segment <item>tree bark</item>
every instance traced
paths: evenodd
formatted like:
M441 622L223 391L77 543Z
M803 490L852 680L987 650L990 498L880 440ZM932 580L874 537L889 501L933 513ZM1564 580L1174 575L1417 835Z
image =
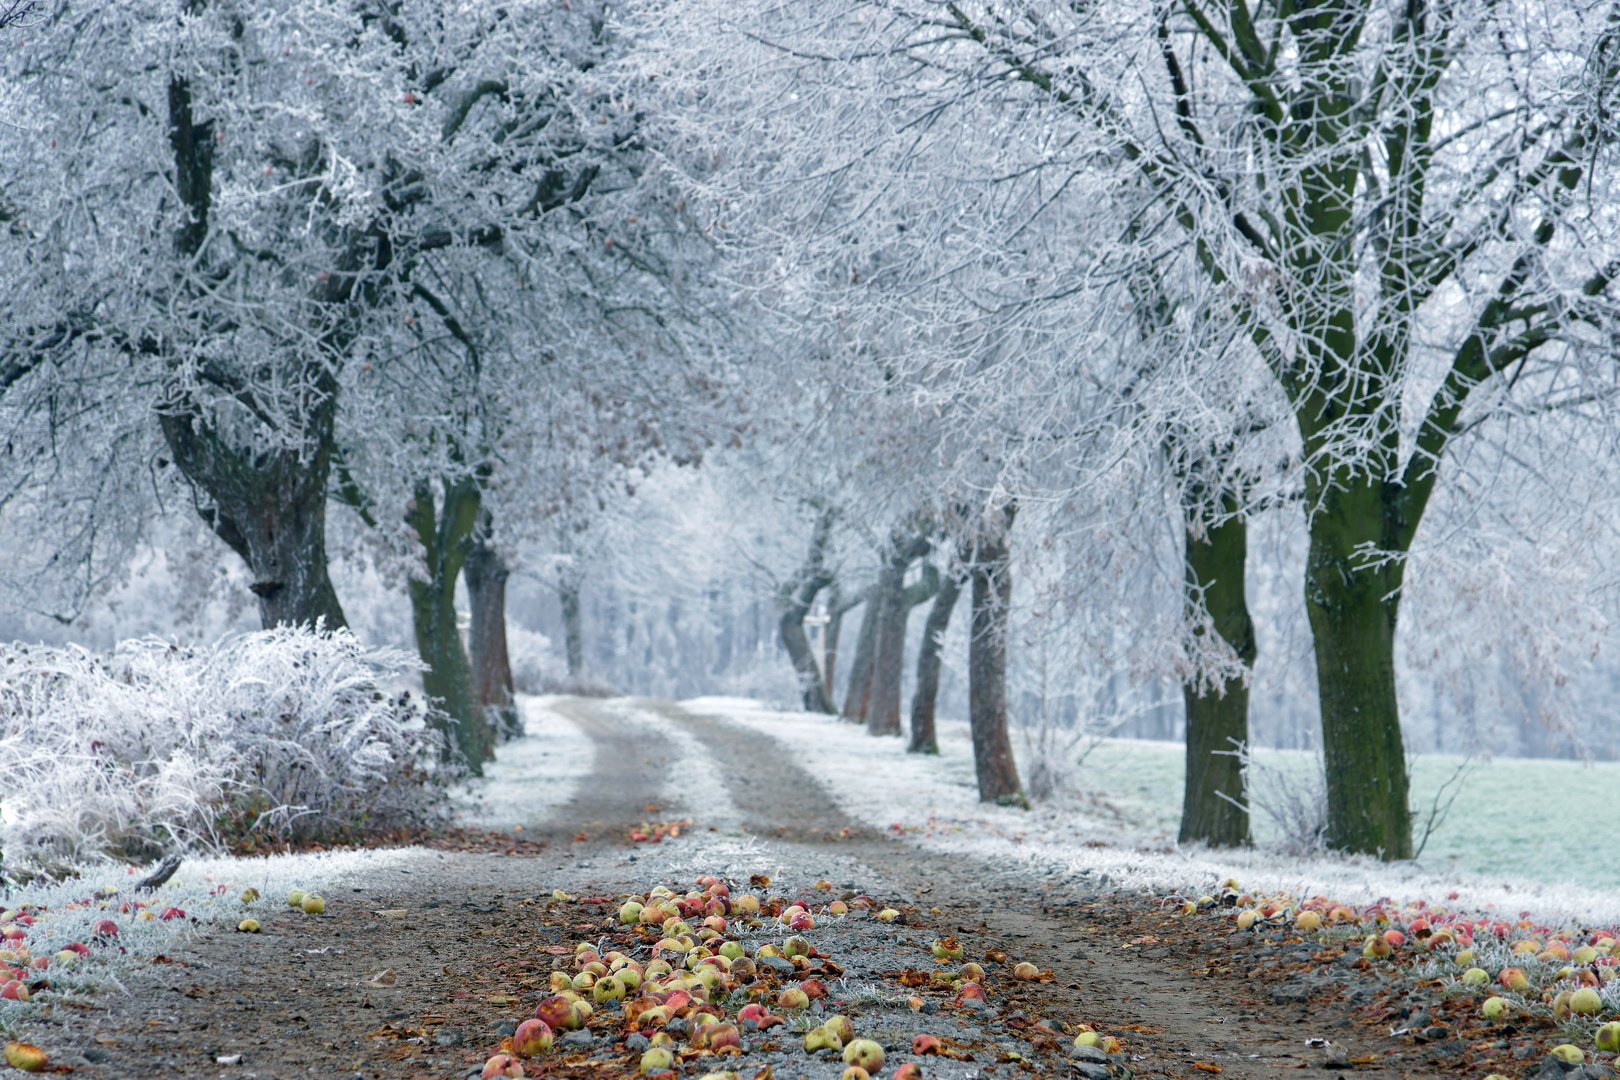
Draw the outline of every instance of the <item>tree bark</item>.
M1383 528L1386 509L1382 482L1355 481L1325 492L1311 520L1304 595L1314 637L1328 797L1328 845L1335 849L1377 855L1386 861L1411 858L1412 844L1408 781L1394 677L1394 643L1404 562L1398 556L1380 564L1369 564L1365 550L1400 551Z
M961 590L961 581L955 574L947 572L942 577L925 625L917 662L916 686L912 704L908 752L934 754L939 753L935 728L935 708L940 675L942 641Z
M1006 643L1012 582L1008 538L1017 507L1010 503L1001 512L1001 522L988 523L977 540L970 572L972 587L972 615L969 656L970 724L980 801L1028 806L1019 779L1007 729L1005 688L1006 670Z
M783 584L778 591L779 635L799 678L804 710L832 715L836 711L825 691L822 673L811 651L803 623L819 592L833 582L833 576L825 567L825 557L837 511L830 508L821 510L814 528L805 564L796 576Z
M467 586L470 612L469 645L474 700L493 722L503 741L522 734L522 725L514 703L514 689L506 633L505 601L509 571L504 560L488 539L490 516L485 514L483 535L472 539L462 576Z
M446 482L443 513L436 516L434 491L428 482L418 482L405 519L423 546L428 580L411 579L409 587L418 652L428 669L423 675L424 693L438 702L446 717L447 752L462 759L474 775L482 775L482 763L493 758L489 723L474 696L470 666L458 631L454 599L455 583L462 570L479 515L481 497L478 485L470 479Z
M868 732L874 735L899 735L901 731L901 702L905 640L911 609L935 595L939 587L939 572L934 566L925 566L922 578L911 586L899 588L892 592L878 628L872 672ZM903 554L921 557L929 546L926 540L920 539ZM902 581L910 559L898 570Z
M868 713L872 668L880 609L884 603L879 585L875 583L866 590L862 617L854 655L851 662L850 674L842 715L845 720L864 724Z
M582 581L570 573L564 572L559 575L558 591L564 626L567 670L570 680L576 681L583 676L583 652L584 648L581 600Z
M864 591L850 597L844 597L835 579L828 607L829 619L826 630L824 685L829 702L833 701L837 660L843 619L848 612L866 601L868 593Z
M1250 820L1241 763L1233 751L1248 744L1248 685L1240 676L1213 688L1191 680L1183 685L1186 714L1186 748L1184 804L1179 837L1181 843L1203 842L1213 847L1247 846L1250 842ZM1258 651L1245 595L1246 521L1237 511L1235 498L1223 498L1223 510L1231 516L1197 536L1190 520L1185 539L1185 596L1189 615L1200 634L1206 632L1197 614L1207 610L1215 632L1251 670Z

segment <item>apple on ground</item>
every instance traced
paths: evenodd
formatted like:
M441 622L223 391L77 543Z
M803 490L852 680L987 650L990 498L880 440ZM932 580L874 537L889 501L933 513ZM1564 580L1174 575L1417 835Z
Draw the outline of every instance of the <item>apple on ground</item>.
M525 1073L521 1063L518 1059L503 1053L497 1053L486 1061L480 1075L482 1080L495 1080L495 1078L517 1078L524 1077Z
M835 1033L843 1044L847 1044L854 1039L853 1025L847 1016L840 1014L834 1014L823 1021L822 1026Z
M825 1050L841 1051L843 1047L843 1041L836 1032L831 1031L825 1026L819 1026L813 1028L804 1035L803 1046L806 1053L812 1054Z
M40 1048L32 1044L13 1041L6 1044L4 1054L7 1064L13 1068L28 1072L43 1072L48 1064L47 1054Z
M542 1020L530 1018L519 1025L513 1036L513 1049L516 1054L525 1057L534 1056L551 1049L554 1042L554 1035L551 1027Z
M885 1058L883 1047L872 1039L856 1039L844 1046L842 1057L845 1064L863 1069L869 1074L874 1073L882 1068Z

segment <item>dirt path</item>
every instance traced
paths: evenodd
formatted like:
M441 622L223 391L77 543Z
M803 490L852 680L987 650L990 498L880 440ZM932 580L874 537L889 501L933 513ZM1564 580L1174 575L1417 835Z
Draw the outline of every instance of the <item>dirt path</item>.
M1322 1061L1305 1037L1328 1037L1355 1056L1376 1052L1379 1062L1356 1070L1382 1076L1463 1073L1465 1049L1446 1046L1438 1064L1358 1023L1359 1010L1383 990L1376 977L1340 963L1311 962L1281 940L1190 936L1146 898L1081 896L974 860L941 858L879 836L844 818L831 798L766 736L662 702L577 700L561 706L596 744L596 770L544 831L549 844L534 856L426 852L407 866L370 875L329 893L328 915L276 914L259 935L204 931L172 962L153 965L128 984L129 994L49 1007L27 1033L80 1074L93 1077L216 1076L285 1080L303 1076L444 1078L465 1076L542 995L549 971L580 937L601 934L605 909L553 903L552 889L608 897L684 880L721 860L778 867L771 890L791 897L820 877L905 908L905 925L860 920L818 927L812 938L829 941L850 975L878 981L895 968L931 966L926 944L937 935L957 935L971 960L1005 950L1005 970L1022 958L1055 973L1042 987L1006 982L1006 998L986 1013L929 1012L930 1019L979 1044L974 1064L928 1058L929 1076L949 1080L1067 1071L1065 1026L1084 1020L1124 1036L1129 1053L1099 1067L1140 1077L1269 1076ZM628 844L626 830L681 793L719 779L752 841L706 831L658 847ZM782 1078L833 1079L838 1069L788 1050L760 1050ZM690 735L707 759L670 774L677 733ZM879 1012L874 1021L907 1049L906 1017ZM665 731L625 722L626 707L648 711L673 726Z

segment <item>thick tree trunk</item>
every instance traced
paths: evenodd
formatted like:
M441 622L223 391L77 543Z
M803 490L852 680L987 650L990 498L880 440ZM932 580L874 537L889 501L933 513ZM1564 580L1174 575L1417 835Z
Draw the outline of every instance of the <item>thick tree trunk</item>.
M442 517L435 514L433 487L424 482L417 485L405 519L423 546L429 580L411 580L409 587L415 635L421 659L429 668L423 675L425 695L438 702L447 719L447 751L461 758L475 775L482 775L482 762L493 759L493 742L484 712L474 695L470 666L459 633L454 602L455 583L462 570L479 513L480 493L477 484L466 479L446 484Z
M862 617L854 655L851 662L850 675L842 715L845 720L864 724L868 713L872 669L880 610L884 603L882 591L877 583L866 590Z
M250 587L257 597L262 626L307 625L322 620L329 630L347 625L329 576L325 542L326 485L330 467L332 436L329 411L318 409L306 437L315 443L315 452L303 456L294 450L276 451L250 460L246 454L226 444L203 418L183 406L160 416L160 424L173 459L189 481L208 495L211 505L203 510L204 519L245 561L255 577Z
M463 578L467 586L470 612L469 645L474 700L490 718L503 741L522 734L522 724L514 704L514 690L506 633L505 602L509 571L498 551L487 540L489 518L485 516L486 535L473 539L463 570Z
M1021 787L1007 729L1005 686L1006 672L1006 643L1012 582L1008 538L1017 507L1011 503L1001 512L1002 521L987 526L976 544L971 570L972 610L969 659L970 725L981 801L1028 806Z
M209 497L202 514L209 526L249 564L263 627L313 624L321 620L329 630L347 625L329 576L325 544L326 495L333 454L337 382L328 365L311 363L303 373L301 446L261 452L228 437L215 424L213 415L177 384L160 410L160 425L173 460L189 482ZM194 123L189 80L172 76L168 88L169 136L175 164L174 189L188 216L173 238L176 253L189 262L198 257L208 237L214 143L212 122Z
M901 703L905 639L911 610L933 596L939 588L939 574L935 567L925 565L922 579L913 585L895 590L891 595L878 629L872 672L868 722L869 733L876 735L899 735L901 731ZM904 554L926 553L927 541L920 541ZM902 581L907 567L902 564L899 571Z
M1389 550L1382 485L1354 482L1326 494L1312 519L1305 582L1306 603L1314 638L1328 796L1328 845L1334 849L1376 855L1388 861L1412 857L1412 844L1408 781L1394 677L1394 646L1403 563L1397 558L1378 566L1367 566L1364 545Z
M1233 678L1217 688L1188 681L1183 687L1186 712L1186 750L1184 804L1179 838L1181 843L1202 842L1215 847L1247 846L1250 842L1250 821L1240 762L1233 751L1248 744L1248 687L1244 678ZM1185 591L1189 615L1207 610L1214 630L1250 669L1257 654L1254 629L1245 598L1246 520L1235 513L1220 525L1206 529L1200 538L1189 527L1185 540ZM1236 510L1235 500L1227 498L1223 507L1229 514Z
M912 703L908 752L939 754L935 728L935 709L940 675L942 642L953 610L961 591L961 582L954 574L947 572L940 580L939 587L925 624L917 662L916 687Z
M833 700L836 670L842 623L846 614L866 601L869 590L858 593L851 597L844 597L835 580L829 607L829 621L826 628L824 686L829 702Z
M558 590L564 625L566 662L569 679L578 681L583 675L583 652L584 648L581 601L582 582L572 576L565 576L559 581Z

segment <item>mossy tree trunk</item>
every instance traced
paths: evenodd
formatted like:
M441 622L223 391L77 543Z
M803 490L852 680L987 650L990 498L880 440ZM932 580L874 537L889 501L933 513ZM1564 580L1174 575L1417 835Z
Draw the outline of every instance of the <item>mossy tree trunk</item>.
M1241 764L1234 751L1247 746L1249 690L1245 677L1233 677L1217 687L1191 680L1183 685L1186 714L1186 751L1184 801L1179 838L1181 843L1202 842L1214 847L1238 847L1250 844L1250 822ZM1189 518L1185 538L1185 591L1189 619L1197 634L1216 633L1249 669L1257 656L1254 628L1245 599L1247 524L1230 494L1221 503L1226 516L1219 524L1198 530ZM1208 613L1210 625L1202 624L1201 611Z
M434 487L426 481L418 482L405 517L423 548L428 580L411 580L409 587L415 635L421 659L428 668L423 677L425 695L435 700L446 716L447 752L460 758L475 775L481 775L483 762L493 759L493 742L488 722L474 695L471 671L458 628L454 600L455 586L468 554L481 503L480 486L473 479L445 480L443 512L436 512Z

